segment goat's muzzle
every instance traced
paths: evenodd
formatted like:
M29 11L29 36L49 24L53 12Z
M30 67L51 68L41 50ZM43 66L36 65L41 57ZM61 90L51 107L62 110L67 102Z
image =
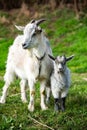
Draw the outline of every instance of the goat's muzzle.
M27 49L27 43L23 43L22 45L23 49Z
M65 71L61 68L59 68L58 73L63 73Z

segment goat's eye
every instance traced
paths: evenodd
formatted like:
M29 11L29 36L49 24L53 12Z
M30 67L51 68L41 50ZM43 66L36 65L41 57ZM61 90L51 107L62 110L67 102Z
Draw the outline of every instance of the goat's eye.
M67 62L63 62L63 65L67 64L65 63Z
M63 67L65 64L65 62L63 62L62 65Z
M33 35L34 37L36 34L36 32L34 32Z

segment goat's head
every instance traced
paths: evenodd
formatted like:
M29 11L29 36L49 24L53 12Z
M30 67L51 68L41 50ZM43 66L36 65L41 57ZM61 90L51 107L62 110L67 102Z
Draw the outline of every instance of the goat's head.
M42 29L41 29L39 25L38 27L39 24L45 21L45 19L41 19L36 21L34 20L33 20L28 24L24 27L20 26L16 26L15 24L15 26L18 30L23 31L24 35L23 44L22 45L24 49L30 48L29 49L34 47L37 46L38 43L41 36Z
M70 60L75 56L73 55L67 58L65 55L61 56L57 56L55 59L53 56L49 55L49 56L54 62L54 71L56 71L58 73L64 73L66 66L66 62Z

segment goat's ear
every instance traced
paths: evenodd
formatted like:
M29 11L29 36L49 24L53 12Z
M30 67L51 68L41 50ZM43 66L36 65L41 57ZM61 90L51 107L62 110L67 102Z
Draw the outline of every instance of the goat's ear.
M53 60L54 60L56 59L52 56L48 54L49 57Z
M71 59L75 56L73 55L71 56L67 58L66 57L66 61L72 60Z
M40 32L41 34L42 30L41 28L37 28L36 27L35 32L39 34Z
M23 26L19 26L15 25L15 26L18 30L23 31L25 27Z

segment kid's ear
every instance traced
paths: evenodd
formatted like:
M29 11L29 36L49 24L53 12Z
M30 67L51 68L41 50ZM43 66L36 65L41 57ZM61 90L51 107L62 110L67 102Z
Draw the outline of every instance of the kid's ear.
M71 56L67 58L66 57L66 61L72 60L71 59L75 56L73 55Z
M54 60L56 59L52 56L48 54L48 55L50 58L50 59Z
M15 26L18 30L23 31L25 27L23 26L19 26L15 25Z

